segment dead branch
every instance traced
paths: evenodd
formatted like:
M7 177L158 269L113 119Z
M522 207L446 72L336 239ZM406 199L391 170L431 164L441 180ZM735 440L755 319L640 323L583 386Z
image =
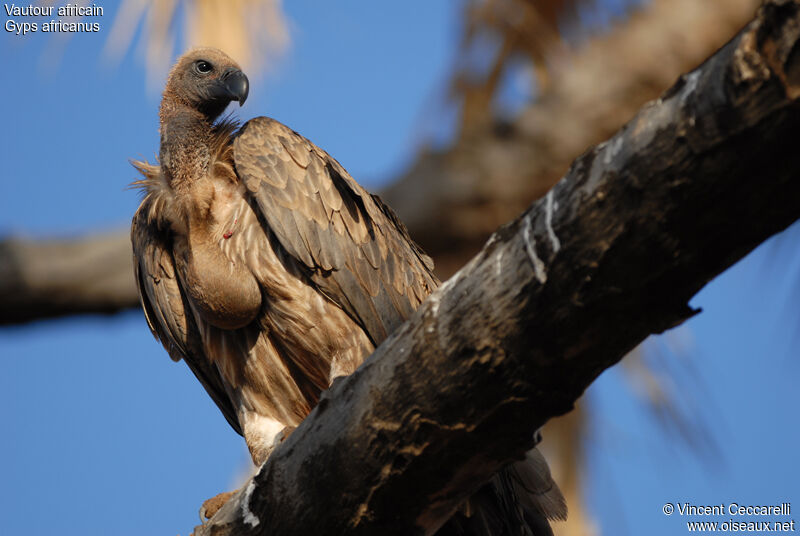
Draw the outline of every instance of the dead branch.
M568 411L586 387L602 372L650 334L671 328L694 314L687 301L711 279L772 235L800 218L800 157L795 149L800 112L800 0L771 0L736 38L695 71L684 76L658 100L649 104L610 140L587 151L552 190L517 219L496 232L476 257L448 281L352 375L335 384L296 431L280 446L251 481L204 527L197 529L196 535L304 534L433 534L461 502L503 465L522 456L531 445L532 432L550 418Z
M129 232L120 232L68 240L33 241L18 239L7 239L0 242L0 324L14 324L45 318L84 313L112 313L139 305L138 297L133 278Z

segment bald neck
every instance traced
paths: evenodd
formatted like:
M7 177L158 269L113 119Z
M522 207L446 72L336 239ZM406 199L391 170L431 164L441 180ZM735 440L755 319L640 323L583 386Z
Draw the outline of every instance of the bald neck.
M160 152L161 167L167 171L169 181L173 188L187 186L207 172L210 155L209 145L212 136L213 120L198 110L171 97L165 96L162 100L159 114L161 139Z

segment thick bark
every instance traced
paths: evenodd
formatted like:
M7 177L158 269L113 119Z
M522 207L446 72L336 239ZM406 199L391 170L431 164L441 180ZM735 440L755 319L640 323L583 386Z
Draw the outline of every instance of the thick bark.
M800 218L799 156L794 147L800 126L800 0L771 0L733 41L649 105L607 142L593 148L577 159L565 177L545 196L514 221L497 231L476 257L446 283L352 375L332 386L309 416L266 462L257 476L196 534L432 534L461 502L507 462L520 458L531 445L532 432L552 417L567 412L591 381L647 336L675 326L694 314L687 302L707 282L767 238Z

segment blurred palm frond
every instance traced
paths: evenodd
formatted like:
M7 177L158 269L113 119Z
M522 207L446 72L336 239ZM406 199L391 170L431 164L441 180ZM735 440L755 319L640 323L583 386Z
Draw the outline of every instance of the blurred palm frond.
M621 363L631 392L661 427L663 432L676 440L670 443L676 446L685 446L692 453L707 463L724 463L724 452L712 431L713 415L717 414L714 401L709 395L710 389L692 361L697 354L689 328L682 327L659 336L650 338L631 352Z
M467 0L462 16L464 24L452 86L454 97L461 101L462 113L462 132L483 123L490 113L493 100L499 89L509 67L518 57L534 69L533 75L540 83L546 80L546 59L549 54L563 47L558 22L561 17L574 18L578 0L551 0L540 2L529 0Z
M105 50L106 57L118 61L128 51L140 31L150 85L166 73L174 58L178 36L183 36L182 49L198 46L209 46L223 49L250 73L259 74L273 65L289 44L289 36L286 19L281 6L281 0L123 0L113 25Z
M464 25L452 85L453 96L462 104L462 133L483 124L493 116L493 106L510 72L518 67L522 68L517 77L528 77L527 87L547 87L551 65L568 55L569 43L579 41L592 31L641 3L637 0L620 0L612 2L599 2L591 0L466 0L462 16ZM532 98L533 91L529 89L527 98Z

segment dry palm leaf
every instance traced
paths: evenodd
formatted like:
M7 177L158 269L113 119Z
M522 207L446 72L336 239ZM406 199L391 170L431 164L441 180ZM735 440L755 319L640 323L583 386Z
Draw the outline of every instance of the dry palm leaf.
M142 24L142 39L150 83L164 75L177 52L175 43L178 35L183 35L182 49L197 46L209 46L223 49L250 73L257 73L272 65L289 43L287 23L279 0L123 0L114 22L105 52L109 58L120 59L133 43L138 27Z

